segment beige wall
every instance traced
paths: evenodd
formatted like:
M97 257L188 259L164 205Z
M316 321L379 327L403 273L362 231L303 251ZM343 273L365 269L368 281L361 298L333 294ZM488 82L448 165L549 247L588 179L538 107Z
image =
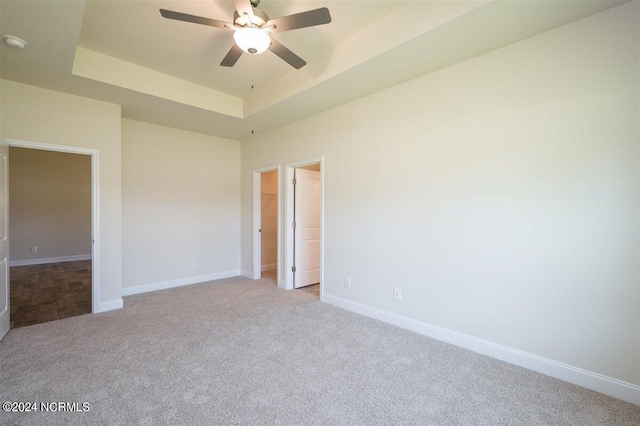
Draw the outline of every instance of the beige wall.
M378 93L243 142L242 157L242 268L250 269L252 262L251 238L252 170L263 166L325 157L325 293L635 384L640 384L639 174L639 61L638 2L630 3ZM403 288L403 301L394 300L393 287ZM352 277L352 289L343 287L344 277Z
M91 156L12 147L9 151L10 217L9 234L11 238L10 255L11 261L83 255L91 255ZM36 253L30 252L33 246L38 248Z
M1 137L26 141L80 147L99 150L99 178L100 188L99 201L100 231L100 299L105 307L115 307L121 299L121 119L121 106L71 95L5 80L0 80L0 89L2 96L0 103Z
M277 217L279 201L278 198L278 173L276 170L267 172L261 174L261 265L263 270L269 270L274 269L277 262Z
M196 277L210 277L218 275L240 275L240 234L240 142L124 119L122 123L123 193L123 285L124 289ZM196 260L196 267L191 267L191 260Z

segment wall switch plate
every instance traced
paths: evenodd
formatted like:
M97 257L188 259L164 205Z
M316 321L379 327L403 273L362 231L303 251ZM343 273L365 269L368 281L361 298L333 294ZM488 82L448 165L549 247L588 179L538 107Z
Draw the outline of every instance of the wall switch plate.
M195 260L191 260L190 262L190 266L193 268L197 267L197 261Z
M32 247L31 248L31 252L33 253L37 253L38 251L38 247L36 246Z
M351 278L347 277L344 280L344 284L345 288L351 288Z
M398 300L401 300L402 298L402 289L400 288L394 288L394 298Z

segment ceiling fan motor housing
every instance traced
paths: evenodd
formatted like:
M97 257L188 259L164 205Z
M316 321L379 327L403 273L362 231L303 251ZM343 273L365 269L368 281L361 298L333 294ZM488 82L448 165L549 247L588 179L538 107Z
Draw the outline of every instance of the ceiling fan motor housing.
M234 13L234 23L237 25L244 26L261 27L267 23L270 19L266 13L259 9L254 7L253 9L254 17L251 21L248 15L240 16L236 10Z

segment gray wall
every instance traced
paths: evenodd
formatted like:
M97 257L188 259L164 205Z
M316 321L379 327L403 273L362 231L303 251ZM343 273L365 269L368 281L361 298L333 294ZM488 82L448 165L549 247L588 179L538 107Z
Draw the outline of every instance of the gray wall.
M214 279L216 274L239 275L240 177L240 142L131 120L122 119L123 237L123 289L195 277L203 277L202 280ZM196 267L191 266L191 260L196 260Z
M41 259L83 255L91 255L91 156L11 147L9 151L10 219L10 260L13 262L32 259ZM36 253L30 252L33 246L38 248Z
M325 294L396 314L634 384L640 384L639 227L639 71L638 2L633 2L489 53L242 142L242 268L251 269L251 181L253 168L325 156ZM403 301L393 298L393 287L403 288ZM352 289L343 287L344 277L352 277Z

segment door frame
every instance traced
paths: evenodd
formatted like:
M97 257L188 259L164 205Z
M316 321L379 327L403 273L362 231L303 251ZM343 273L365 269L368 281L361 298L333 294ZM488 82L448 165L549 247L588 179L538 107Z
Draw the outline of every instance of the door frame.
M101 297L100 290L100 242L99 191L99 150L73 146L53 144L3 138L1 140L10 147L23 148L74 154L89 155L91 158L91 191L92 217L91 221L92 235L92 313L96 313L100 312ZM9 233L9 242L11 237Z
M280 192L282 185L282 178L281 165L277 165L269 166L253 170L253 220L252 233L253 237L252 248L252 279L260 279L262 275L261 260L261 235L260 231L261 227L261 177L262 173L277 171L277 185L278 191L277 214L277 227L276 231L277 235L277 279L278 287L282 287L280 282L281 270L281 218L282 213Z
M320 205L320 284L319 292L320 296L320 301L323 301L324 293L324 216L324 210L325 202L324 197L325 165L324 156L285 164L285 235L284 288L290 290L294 288L292 267L293 265L294 241L294 235L292 226L294 219L294 194L293 181L295 168L308 166L316 164L320 164L320 192L321 196Z

